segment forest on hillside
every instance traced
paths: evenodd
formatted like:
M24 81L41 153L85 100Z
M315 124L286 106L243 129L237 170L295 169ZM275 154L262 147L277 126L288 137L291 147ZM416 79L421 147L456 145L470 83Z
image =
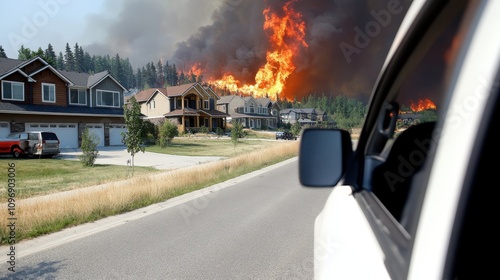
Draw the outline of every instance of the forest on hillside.
M35 51L23 46L19 49L17 60L28 60L37 56L41 57L58 70L74 71L88 73L96 73L107 70L126 88L140 90L157 87L166 87L195 82L204 83L202 75L198 76L193 73L178 72L175 64L163 63L161 59L157 63L151 62L134 70L128 58L121 58L118 53L113 56L107 55L91 55L87 52L77 43L72 47L67 43L64 52L55 53L53 46L49 43L45 51L40 47ZM315 108L327 113L330 120L335 122L337 127L347 129L361 126L366 110L366 104L360 100L348 97L342 94L323 93L319 94L315 93L300 99L296 98L292 101L288 100L277 100L281 109L292 108ZM221 96L232 94L226 89L213 89ZM8 57L0 44L0 58Z

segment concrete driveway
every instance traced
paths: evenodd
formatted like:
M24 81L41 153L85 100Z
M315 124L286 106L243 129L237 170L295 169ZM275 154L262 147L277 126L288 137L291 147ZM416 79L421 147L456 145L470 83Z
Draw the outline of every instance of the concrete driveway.
M134 155L134 166L140 166L153 167L159 169L170 170L182 168L219 160L224 159L224 157L192 156L180 156L170 155L148 152L140 152ZM125 146L108 146L106 147L98 147L99 154L96 160L95 164L123 165L125 166L129 165L130 155L127 151ZM78 160L77 156L82 154L81 149L61 149L61 152L56 158L67 160Z

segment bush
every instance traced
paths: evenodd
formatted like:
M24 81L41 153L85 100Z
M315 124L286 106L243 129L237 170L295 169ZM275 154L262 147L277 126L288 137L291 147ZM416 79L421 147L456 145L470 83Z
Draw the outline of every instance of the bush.
M98 145L100 139L94 134L91 134L88 129L86 127L82 134L82 146L81 144L82 155L79 155L78 158L83 165L86 166L93 166L98 155L97 145Z
M168 144L176 135L177 137L179 133L178 131L178 127L167 119L159 129L159 144L162 148L169 145Z

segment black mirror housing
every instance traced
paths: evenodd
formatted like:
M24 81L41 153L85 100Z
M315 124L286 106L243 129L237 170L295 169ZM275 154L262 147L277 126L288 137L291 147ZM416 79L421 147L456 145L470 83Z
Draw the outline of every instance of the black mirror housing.
M347 168L347 165L352 155L352 143L350 135L347 131L338 129L331 129L309 128L302 132L299 154L299 178L301 185L309 187L331 187L337 184L343 176Z

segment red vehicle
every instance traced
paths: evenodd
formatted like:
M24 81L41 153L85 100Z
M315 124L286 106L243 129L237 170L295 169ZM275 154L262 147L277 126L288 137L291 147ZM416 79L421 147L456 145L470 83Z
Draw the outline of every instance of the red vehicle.
M12 154L14 158L19 158L23 153L24 155L24 151L23 147L27 146L27 141L21 140L19 138L15 139L11 138L6 138L8 139L0 139L0 153L3 154Z
M32 156L35 155L52 157L60 153L60 142L56 134L52 132L36 131L26 132L12 133L5 139L0 140L0 154L12 154L14 158L18 158L24 155Z

